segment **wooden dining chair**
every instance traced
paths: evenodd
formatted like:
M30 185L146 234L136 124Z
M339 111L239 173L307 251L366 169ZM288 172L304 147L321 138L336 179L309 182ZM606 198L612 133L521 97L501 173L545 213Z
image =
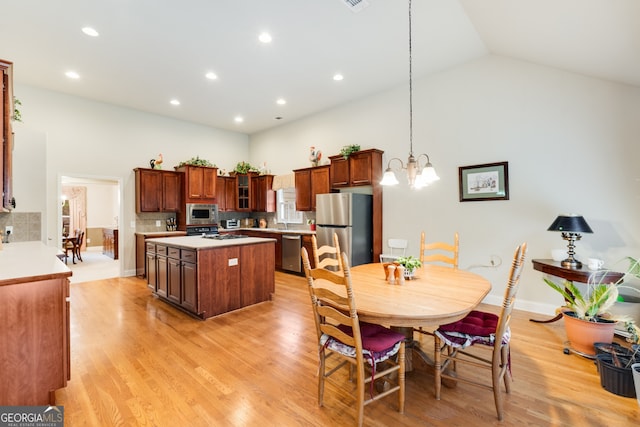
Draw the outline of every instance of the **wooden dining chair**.
M85 231L82 231L78 230L77 238L75 244L74 252L76 257L79 261L83 262L83 260L81 254L81 249L84 241Z
M502 381L508 394L510 390L511 375L510 356L510 340L511 336L510 323L526 251L526 243L522 243L515 251L501 310L499 315L478 311L473 311L459 321L449 324L440 326L435 332L434 354L435 392L436 399L440 399L442 378L446 378L453 381L459 381L493 390L494 398L498 419L503 420L503 396L501 390ZM474 368L488 368L491 372L491 383L473 378L465 377L458 367L467 364ZM477 345L491 350L491 355L472 352L465 349Z
M342 252L343 275L323 268L311 268L307 249L301 248L301 254L313 309L319 355L318 404L322 407L326 380L337 381L332 375L342 374L341 379L352 380L353 369L356 377L355 400L357 412L357 426L363 426L364 406L393 393L398 392L398 411L404 414L405 390L405 349L404 336L380 325L359 322L347 256ZM337 287L336 293L325 286L327 282ZM348 373L341 370L342 366L349 366Z
M420 245L420 261L423 263L443 263L457 269L458 267L459 241L459 235L457 231L454 235L454 240L453 244L442 242L425 243L425 232L422 230Z
M314 263L314 268L322 268L329 269L333 271L343 271L342 261L340 256L341 252L338 237L334 232L333 237L334 246L325 245L318 247L317 239L315 235L312 235L312 244Z

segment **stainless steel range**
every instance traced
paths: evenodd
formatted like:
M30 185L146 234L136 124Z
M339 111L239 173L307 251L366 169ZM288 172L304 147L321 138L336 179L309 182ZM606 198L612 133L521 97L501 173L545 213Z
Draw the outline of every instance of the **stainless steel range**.
M223 234L212 233L208 234L203 234L202 237L204 238L218 240L226 240L242 238L246 238L250 237L246 235L228 234Z
M186 229L187 236L194 236L206 234L218 234L218 225L201 225L199 226L187 226Z

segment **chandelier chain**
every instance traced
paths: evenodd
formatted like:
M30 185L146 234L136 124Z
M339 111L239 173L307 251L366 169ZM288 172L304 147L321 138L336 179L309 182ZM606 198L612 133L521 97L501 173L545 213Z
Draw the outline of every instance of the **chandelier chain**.
M408 24L409 32L409 116L410 146L410 155L413 156L413 122L412 99L412 25L411 4L411 0L409 0L409 26Z

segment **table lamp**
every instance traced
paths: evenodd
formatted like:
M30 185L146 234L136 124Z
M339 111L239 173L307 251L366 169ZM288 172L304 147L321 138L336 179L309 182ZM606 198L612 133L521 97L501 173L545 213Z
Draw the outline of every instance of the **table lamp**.
M567 215L559 215L554 221L548 229L548 231L555 231L562 232L562 238L568 241L568 258L560 262L564 268L580 269L582 267L582 263L574 258L575 253L574 249L575 247L574 242L581 239L581 233L594 233L582 216L574 214L569 214Z

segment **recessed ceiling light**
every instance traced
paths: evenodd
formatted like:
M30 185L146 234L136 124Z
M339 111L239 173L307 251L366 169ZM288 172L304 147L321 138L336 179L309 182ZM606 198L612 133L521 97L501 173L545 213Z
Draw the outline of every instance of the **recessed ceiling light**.
M176 99L172 99L169 103L173 105L176 106L180 105L180 101Z
M334 75L333 78L334 81L342 81L344 78L342 74L338 73Z
M83 33L89 36L94 37L98 37L99 35L99 34L94 28L90 27L83 27L82 30Z
M64 74L69 78L74 79L79 79L80 77L80 76L77 72L73 71L68 71Z
M276 103L279 105L284 105L286 104L286 100L282 98L280 98L276 100Z
M234 119L234 120L236 123L240 123L244 122L244 118L240 116L236 116Z
M260 42L265 43L269 43L272 41L272 37L269 33L265 32L264 32L260 34L258 38Z
M219 77L213 72L207 72L205 76L207 79L214 80L215 80Z

